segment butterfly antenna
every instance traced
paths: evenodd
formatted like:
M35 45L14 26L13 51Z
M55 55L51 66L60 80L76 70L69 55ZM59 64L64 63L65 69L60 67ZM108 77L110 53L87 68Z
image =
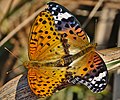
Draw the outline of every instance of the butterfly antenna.
M17 59L23 63L23 61L18 57L14 54L6 47L3 48L6 50Z
M96 18L94 22L95 27L94 30L94 34L93 43L97 42L95 41L96 35L96 30L97 26L96 28L98 21Z
M21 62L23 63L23 61L14 54L6 47L3 48L7 51L17 59ZM8 74L17 68L23 65L19 65L18 67L14 68L11 70L6 72L6 74Z
M20 65L16 67L11 70L10 70L5 73L8 74L12 72L14 70L23 65Z

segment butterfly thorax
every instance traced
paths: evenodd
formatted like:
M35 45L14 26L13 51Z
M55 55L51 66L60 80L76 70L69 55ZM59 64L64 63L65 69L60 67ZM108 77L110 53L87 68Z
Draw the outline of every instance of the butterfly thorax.
M26 61L23 63L23 67L24 66L29 69L30 68L35 66L38 65L37 62L30 61Z
M23 63L23 67L24 66L29 69L29 68L34 67L35 69L36 66L39 67L43 65L39 62L37 61L26 61Z
M23 67L24 66L29 69L35 67L33 68L38 67L36 68L41 67L47 66L50 67L55 67L55 63L57 62L51 62L39 61L26 61L23 63Z

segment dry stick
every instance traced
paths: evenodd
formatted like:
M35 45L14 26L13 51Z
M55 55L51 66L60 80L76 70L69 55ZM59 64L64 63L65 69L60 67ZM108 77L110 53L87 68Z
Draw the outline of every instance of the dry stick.
M115 72L116 71L120 69L120 63L117 64L110 68L108 68L109 73Z
M82 28L84 29L91 19L95 14L99 8L102 4L104 0L99 0L99 1L95 6L89 15L85 22L83 23Z
M5 8L7 8L5 12L0 20L0 26L2 22L3 21L7 14L10 10L11 7L13 3L13 0L10 1L10 0L9 1L8 3L10 4Z
M31 21L43 10L47 7L45 6L44 6L39 9L29 17L24 21L20 24L13 30L2 40L0 42L0 47L6 42L13 36L21 29Z

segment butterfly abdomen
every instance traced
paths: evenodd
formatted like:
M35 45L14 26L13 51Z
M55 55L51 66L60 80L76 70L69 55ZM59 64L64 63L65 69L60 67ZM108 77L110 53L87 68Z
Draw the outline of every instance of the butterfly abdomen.
M72 62L78 58L82 57L83 55L90 51L94 50L94 47L97 45L93 44L90 44L88 45L84 47L82 47L84 48L79 51L81 52L79 52L74 55L68 55L61 58L60 60L56 61L55 67L56 66L67 66L71 64Z
M94 52L96 44L88 44L88 45L82 48L79 52L74 55L73 56L74 61L75 60L80 57L81 57L85 54L93 50Z

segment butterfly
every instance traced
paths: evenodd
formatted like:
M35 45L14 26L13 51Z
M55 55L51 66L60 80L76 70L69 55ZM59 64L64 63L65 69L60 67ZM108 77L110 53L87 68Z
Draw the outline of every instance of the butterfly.
M27 68L28 68L28 82L31 89L36 95L42 98L43 97L51 96L52 94L58 90L60 90L65 87L76 84L83 84L85 85L94 92L99 92L103 90L106 86L107 84L108 74L106 66L103 60L102 59L95 50L95 45L89 43L89 39L86 33L80 28L80 24L77 20L67 9L62 6L58 4L53 2L49 2L48 4L48 8L40 13L36 18L32 26L31 31L29 36L28 49L28 54L30 61L26 61L22 64Z

